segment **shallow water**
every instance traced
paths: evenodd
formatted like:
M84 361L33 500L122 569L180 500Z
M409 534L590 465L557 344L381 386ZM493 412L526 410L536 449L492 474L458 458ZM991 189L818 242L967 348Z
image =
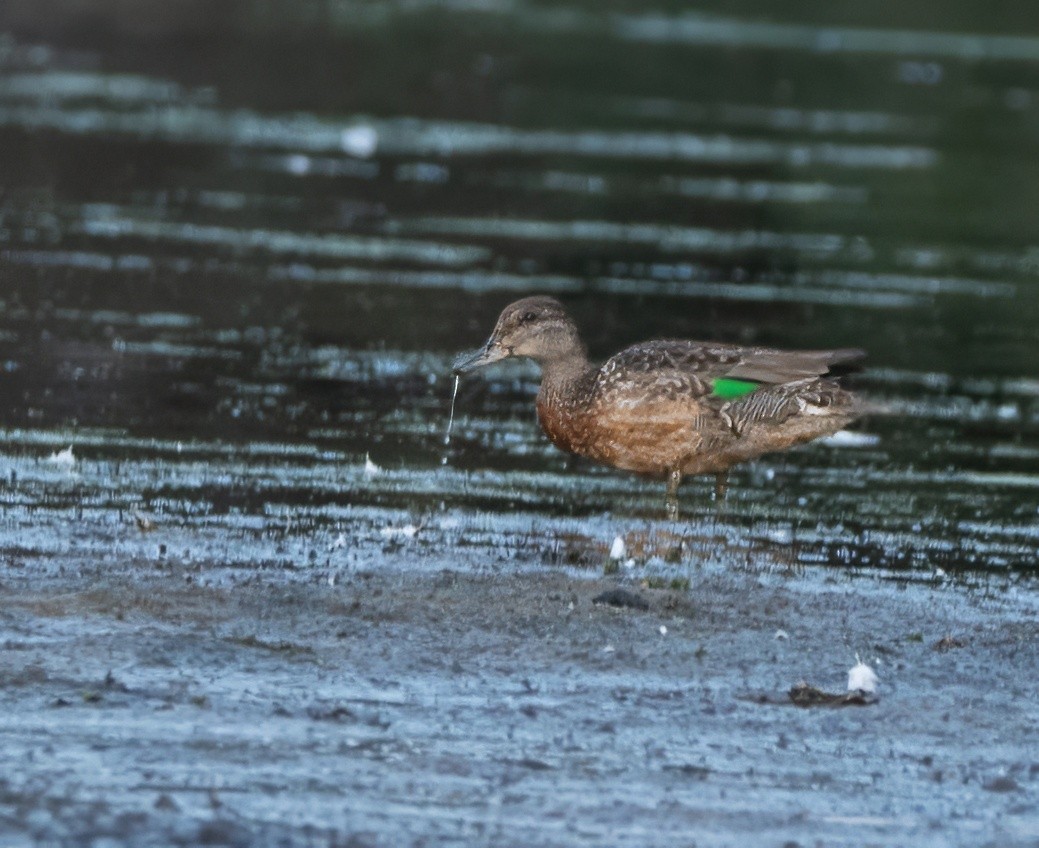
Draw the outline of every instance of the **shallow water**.
M0 449L0 584L25 593L111 573L133 580L133 567L184 569L199 586L222 591L257 578L331 588L366 574L545 574L598 579L617 535L634 553L618 579L681 588L732 569L798 575L808 593L854 574L871 585L928 586L951 579L969 597L1001 597L1018 615L1033 608L1039 533L1039 222L1035 214L1039 128L1039 38L1022 34L1016 10L953 3L937 26L890 4L776 14L770 6L717 7L510 3L233 3L220 13L147 3L52 14L52 4L10 3L0 10ZM567 459L546 443L533 418L536 369L510 362L461 380L449 442L453 355L484 341L502 304L531 291L564 297L598 357L645 337L711 338L791 347L866 347L870 360L854 384L878 409L847 434L736 470L725 507L712 504L708 480L685 484L680 523L664 520L662 485Z

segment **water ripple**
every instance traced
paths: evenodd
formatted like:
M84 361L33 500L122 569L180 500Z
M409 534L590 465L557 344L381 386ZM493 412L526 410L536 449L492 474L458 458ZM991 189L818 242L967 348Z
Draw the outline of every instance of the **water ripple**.
M358 157L415 155L444 157L513 155L522 156L564 155L590 158L783 165L800 168L815 167L918 169L934 167L939 154L928 147L897 145L856 145L831 142L809 143L737 138L726 135L708 136L685 132L644 132L532 130L506 126L398 118L386 120L333 120L304 115L266 116L242 110L231 113L195 106L154 106L144 110L119 112L103 109L5 105L0 106L0 126L16 126L31 130L52 129L76 135L120 135L185 143L202 143L221 146L271 148L304 152L339 152Z
M479 247L387 238L355 236L335 233L313 233L259 229L248 229L180 222L147 220L113 214L86 218L68 228L73 232L108 239L132 237L189 244L216 245L238 249L259 250L277 254L291 253L337 259L363 259L371 261L411 261L450 266L473 264L490 257L489 249Z
M686 12L675 16L657 14L633 15L616 15L612 20L613 31L620 39L660 44L712 45L807 51L813 53L869 53L890 55L931 56L972 61L987 59L1030 62L1039 59L1039 38L1032 36L970 34L917 30L880 29L807 25L758 21Z

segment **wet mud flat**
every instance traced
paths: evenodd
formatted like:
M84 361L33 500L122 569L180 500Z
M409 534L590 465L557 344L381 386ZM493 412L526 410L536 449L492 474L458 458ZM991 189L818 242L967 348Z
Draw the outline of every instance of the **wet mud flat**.
M618 845L1035 845L1039 839L1039 717L1034 678L1039 659L1034 589L995 581L912 580L750 564L723 569L689 567L689 589L656 588L639 566L610 575L564 567L505 568L479 551L436 555L430 567L417 569L418 536L385 553L379 569L269 568L229 571L221 561L158 556L160 529L121 563L66 559L46 578L8 567L0 577L3 686L0 690L0 836L4 845ZM786 694L799 681L840 692L857 654L881 676L877 702L867 706L798 708ZM594 599L620 587L645 601L645 608L608 606Z

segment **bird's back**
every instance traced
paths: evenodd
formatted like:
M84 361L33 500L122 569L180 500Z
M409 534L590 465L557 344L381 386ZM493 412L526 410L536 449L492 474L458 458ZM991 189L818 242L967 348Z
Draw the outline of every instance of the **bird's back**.
M632 345L610 358L604 365L604 369L629 373L650 373L674 370L708 379L731 378L770 384L784 383L827 374L835 367L851 365L865 357L865 352L858 349L810 350L783 350L765 347L748 347L725 343L678 340L653 340Z

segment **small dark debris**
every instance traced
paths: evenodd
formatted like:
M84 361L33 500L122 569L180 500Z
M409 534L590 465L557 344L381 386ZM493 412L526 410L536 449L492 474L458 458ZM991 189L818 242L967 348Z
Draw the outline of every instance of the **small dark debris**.
M503 761L508 765L512 765L536 771L543 771L552 770L554 767L550 764L534 758L521 758L519 759Z
M240 637L233 637L229 641L240 646L281 653L313 654L313 648L288 641L270 642L251 634Z
M825 692L804 682L800 682L791 688L788 693L790 701L796 706L805 708L819 706L841 707L846 706L865 706L875 704L878 700L875 696L860 690L856 690L839 694Z
M334 721L338 722L347 721L353 721L357 719L357 715L347 707L338 705L327 709L316 707L312 707L307 710L308 716L312 719L322 721Z
M1002 776L989 780L982 784L982 788L987 791L1001 793L1018 791L1021 787L1013 778L1006 776Z
M110 690L126 693L130 690L125 684L115 678L112 671L109 669L103 681L104 688Z
M934 650L941 652L947 651L953 649L966 647L966 642L958 638L951 636L946 636L936 641L932 646Z
M640 698L648 701L655 700L661 700L666 701L683 699L685 696L685 692L678 689L670 690L649 690L641 693Z
M592 598L592 603L596 605L605 605L617 608L628 608L645 611L650 609L650 605L642 596L624 589L610 589Z
M168 794L162 792L158 797L154 803L153 807L157 810L172 812L179 812L180 807L174 799Z
M377 712L367 712L359 713L341 704L329 706L314 705L307 709L306 713L312 720L348 723L357 723L382 730L389 728L392 722Z
M679 764L667 764L663 767L665 771L676 772L686 776L695 778L699 780L706 780L711 773L711 769L704 766L700 766L688 763L683 763Z

